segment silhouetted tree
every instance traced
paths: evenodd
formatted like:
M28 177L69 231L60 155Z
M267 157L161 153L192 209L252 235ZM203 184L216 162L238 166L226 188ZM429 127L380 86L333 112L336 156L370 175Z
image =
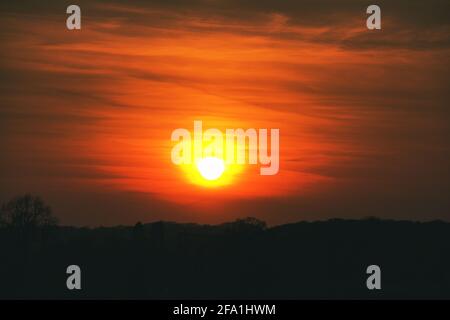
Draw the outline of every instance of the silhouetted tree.
M0 226L9 227L16 229L27 230L39 227L55 226L58 221L52 214L50 206L46 205L40 197L27 194L25 195L16 197L2 205L0 212Z
M266 229L266 222L253 217L249 217L242 219L238 219L237 222L241 223L248 226L254 227L254 228L263 230Z
M253 217L246 217L248 218L238 219L231 223L227 223L223 225L226 226L230 227L232 231L239 232L244 232L261 231L266 229L266 223L263 221Z
M139 241L143 240L144 236L144 228L142 223L141 222L137 222L133 228L132 230L132 234L133 238L135 241Z

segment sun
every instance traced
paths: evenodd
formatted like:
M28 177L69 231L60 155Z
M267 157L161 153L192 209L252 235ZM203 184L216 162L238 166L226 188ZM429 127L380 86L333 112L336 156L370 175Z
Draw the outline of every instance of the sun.
M194 159L189 163L184 163L179 166L184 174L188 182L192 184L210 189L221 189L224 187L230 186L238 180L237 176L244 171L244 165L228 162L222 156L214 154L205 154L207 155L202 155Z
M203 178L207 180L212 181L219 179L221 177L225 170L225 165L224 160L214 157L205 157L197 162L197 168L200 174Z

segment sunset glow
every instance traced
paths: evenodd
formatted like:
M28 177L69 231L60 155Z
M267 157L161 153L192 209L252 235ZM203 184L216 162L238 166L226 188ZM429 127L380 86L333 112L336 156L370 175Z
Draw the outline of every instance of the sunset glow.
M402 211L409 212L415 208L408 198L423 202L434 200L436 211L445 208L446 199L434 199L447 190L447 145L443 139L449 129L446 110L449 48L445 45L449 30L437 25L419 29L413 17L405 16L403 10L392 12L383 21L383 30L367 33L364 8L347 11L338 9L332 2L308 13L296 1L291 11L276 2L267 10L256 5L230 11L220 3L209 6L166 6L163 2L152 5L90 1L81 5L87 14L81 30L67 31L57 8L46 16L26 15L21 18L13 11L1 18L3 72L4 76L1 107L2 135L2 191L5 197L39 187L43 196L53 200L55 207L67 212L65 221L75 223L114 221L188 218L197 221L224 221L244 215L259 216L270 222L326 217L340 202L344 214L365 214L376 211L381 199L389 198L392 212L397 212L398 203L407 202ZM280 133L279 173L262 177L259 170L265 165L205 164L174 165L171 160L171 132L177 128L191 128L195 120L203 120L204 131L214 127L224 132L229 128L278 128ZM107 206L101 219L95 206L77 207L92 197L107 197L106 201L95 201ZM135 205L136 217L123 215L113 201ZM355 207L355 198L365 204ZM412 172L417 183L410 184ZM436 185L441 191L431 192Z
M450 0L380 0L375 3L359 0L274 0L252 1L220 0L79 0L75 2L25 0L0 2L0 300L143 300L144 316L157 319L297 317L304 315L303 300L450 299L450 36ZM102 312L111 308L103 303Z

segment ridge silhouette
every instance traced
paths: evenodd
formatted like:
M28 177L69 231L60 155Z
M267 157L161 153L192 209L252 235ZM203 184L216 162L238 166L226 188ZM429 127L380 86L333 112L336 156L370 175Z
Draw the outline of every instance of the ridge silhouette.
M148 298L152 299L243 298L299 299L304 298L367 298L371 299L412 298L450 298L450 223L440 221L426 222L395 221L370 218L359 220L334 219L326 221L292 223L268 228L264 222L252 217L218 225L202 225L193 223L157 222L127 226L84 228L56 225L40 227L29 237L18 237L18 229L4 226L0 228L0 298ZM66 267L72 264L79 265L82 271L82 291L69 291L66 287ZM369 291L366 287L366 267L372 264L380 265L382 272L382 290Z

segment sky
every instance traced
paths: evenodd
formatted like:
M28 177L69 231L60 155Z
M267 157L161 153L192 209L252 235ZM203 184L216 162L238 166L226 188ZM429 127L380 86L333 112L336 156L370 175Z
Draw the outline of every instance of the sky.
M373 3L358 0L322 1L291 0L235 1L213 0L107 1L76 1L81 8L82 29L73 31L66 30L66 1L9 1L0 3L0 202L25 193L39 194L50 206L63 225L104 226L161 220L207 223L217 223L250 216L262 219L273 225L297 221L375 216L383 218L417 220L450 220L449 122L450 6L449 1L378 1L382 14L382 30L366 29L366 7ZM193 129L193 120L202 120L204 128L280 128L280 170L276 176L260 176L258 166L245 166L229 185L213 188L193 184L182 170L171 162L171 132L178 128Z

